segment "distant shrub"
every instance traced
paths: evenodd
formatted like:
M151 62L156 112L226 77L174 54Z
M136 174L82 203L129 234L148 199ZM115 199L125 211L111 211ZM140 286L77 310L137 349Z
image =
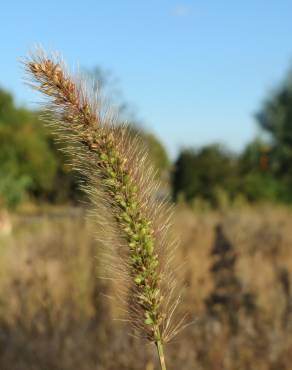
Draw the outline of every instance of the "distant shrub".
M0 195L3 203L7 206L15 206L27 193L36 194L43 192L48 192L52 189L56 172L57 164L56 158L50 145L46 131L39 125L37 114L15 106L11 95L0 89L0 171L1 175L0 180Z
M236 189L237 182L236 167L236 162L232 155L219 145L210 145L198 150L193 150L189 149L181 151L175 163L172 179L173 191L174 200L177 200L178 194L183 193L187 202L192 202L192 200L198 197L208 202L213 206L217 206L220 201L218 197L220 192L224 189L225 197L229 198L233 195Z

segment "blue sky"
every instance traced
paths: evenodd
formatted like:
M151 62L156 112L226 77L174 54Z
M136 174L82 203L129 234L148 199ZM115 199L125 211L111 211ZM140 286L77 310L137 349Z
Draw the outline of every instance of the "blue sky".
M82 67L91 68L97 65L110 70L118 79L118 86L123 92L124 99L135 109L139 118L162 139L172 156L183 146L197 146L216 141L223 143L238 151L258 132L253 116L267 94L281 80L292 64L292 2L277 0L264 1L254 0L239 1L219 0L190 1L152 0L109 0L105 1L91 0L63 0L56 1L12 0L1 3L0 42L1 67L0 84L14 93L19 104L29 105L38 98L21 83L22 73L17 58L25 55L28 49L39 42L47 49L61 51L67 61L74 64L79 63Z

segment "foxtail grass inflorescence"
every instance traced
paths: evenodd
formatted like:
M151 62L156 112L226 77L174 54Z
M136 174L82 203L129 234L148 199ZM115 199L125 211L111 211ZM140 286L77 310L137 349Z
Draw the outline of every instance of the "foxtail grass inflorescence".
M101 217L104 209L107 215L100 219L101 226L107 227L111 221L118 236L113 242L108 240L104 248L110 249L109 256L115 248L119 258L111 273L114 279L123 279L128 289L128 307L129 321L139 334L156 344L162 370L166 369L163 348L163 344L171 339L181 327L183 320L172 320L179 300L175 293L175 275L171 268L171 251L175 244L169 241L168 233L171 211L164 201L157 201L157 187L154 171L150 165L138 139L131 138L125 125L117 125L117 118L102 106L102 101L86 88L81 78L72 78L59 57L53 56L48 57L43 51L37 51L24 61L25 67L31 86L41 92L47 99L45 106L47 113L46 120L50 123L57 138L67 143L65 149L70 155L72 164L86 179L85 189L91 198L95 213Z

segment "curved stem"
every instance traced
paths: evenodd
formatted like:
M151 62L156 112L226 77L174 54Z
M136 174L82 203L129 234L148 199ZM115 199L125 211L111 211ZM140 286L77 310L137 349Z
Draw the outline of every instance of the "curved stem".
M158 338L155 343L157 350L160 363L161 370L166 370L166 366L164 354L163 346L160 335L159 328L157 331L157 338Z

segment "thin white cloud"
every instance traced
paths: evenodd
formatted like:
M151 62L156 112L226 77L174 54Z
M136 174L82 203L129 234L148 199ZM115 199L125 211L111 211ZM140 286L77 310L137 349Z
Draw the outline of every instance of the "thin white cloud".
M172 10L172 15L176 17L185 17L190 15L191 13L191 7L185 4L177 4Z

